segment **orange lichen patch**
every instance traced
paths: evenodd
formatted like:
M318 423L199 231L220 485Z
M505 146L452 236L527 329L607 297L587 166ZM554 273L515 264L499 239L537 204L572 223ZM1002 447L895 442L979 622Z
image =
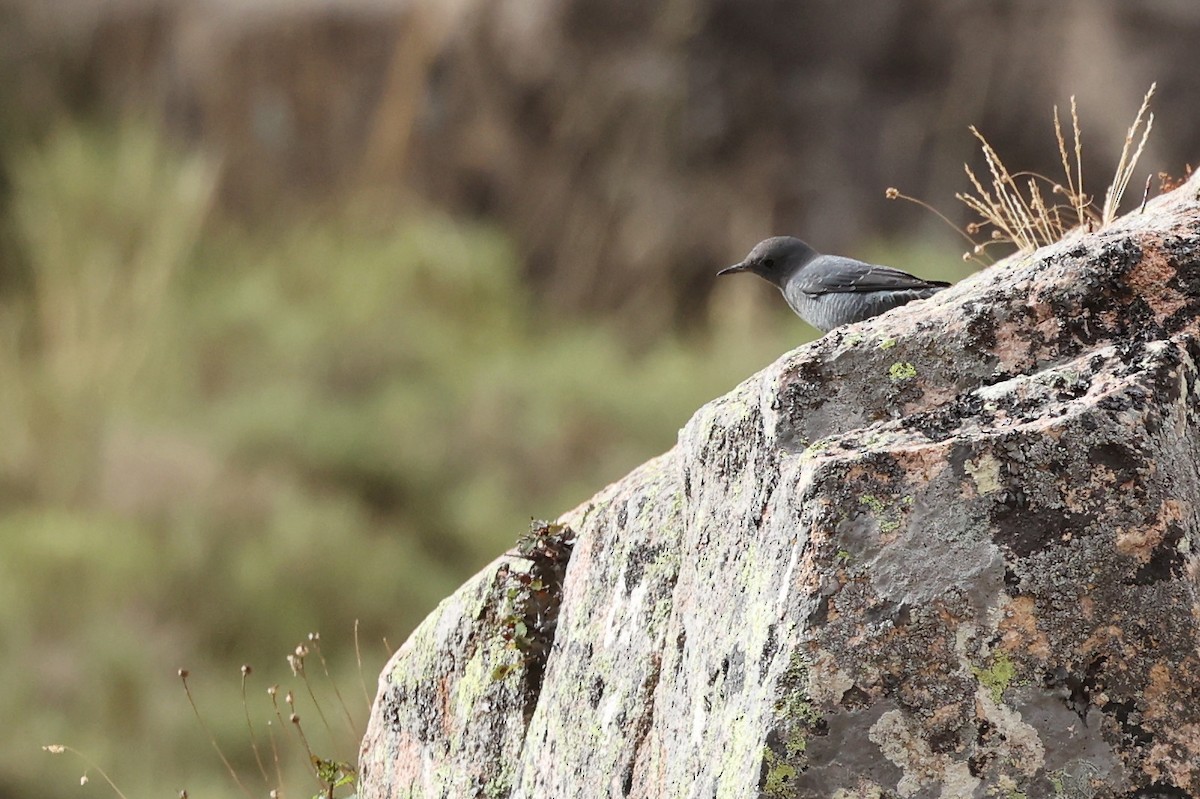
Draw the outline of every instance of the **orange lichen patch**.
M1037 358L1036 354L1031 350L1035 341L1052 341L1058 337L1060 331L1068 321L1054 313L1048 305L1034 305L1038 320L1033 329L1037 335L1030 335L1031 353L1031 359Z
M809 557L800 558L794 582L795 586L807 594L816 594L819 590L821 585L823 572L817 568L814 560Z
M1078 649L1080 654L1086 655L1093 652L1114 640L1123 641L1124 633L1120 628L1114 625L1106 625L1096 629L1084 642L1083 640Z
M1149 562L1152 552L1161 542L1165 532L1161 527L1155 525L1149 528L1131 529L1122 530L1118 533L1116 543L1118 552L1129 557L1135 558L1142 563Z
M1152 746L1144 767L1145 773L1157 782L1162 781L1165 775L1172 784L1183 787L1194 787L1200 780L1200 724L1186 724L1172 727L1165 731L1168 740L1156 743Z
M1187 303L1187 298L1177 292L1167 289L1176 272L1162 248L1161 236L1144 236L1140 241L1142 252L1142 258L1126 277L1127 284L1134 293L1144 298L1155 312L1157 319L1161 321L1175 313Z
M1150 561L1154 551L1162 541L1171 522L1179 522L1183 517L1183 509L1179 501L1171 499L1163 502L1156 522L1148 527L1121 530L1116 536L1116 547L1119 554L1136 559L1140 563L1146 563Z
M867 479L878 478L878 470L873 467L865 466L860 462L852 462L846 472L844 480L845 484L855 483Z
M996 356L1007 370L1021 372L1037 361L1029 356L1031 339L1027 321L1023 319L1002 323L994 330L995 342L991 353ZM1030 297L1035 294L1041 281L1022 280L1008 288L1013 295ZM1051 309L1045 305L1029 303L1038 322L1044 322L1052 317Z
M1164 662L1157 662L1151 668L1149 674L1149 680L1143 692L1146 705L1144 716L1147 719L1161 718L1167 711L1172 701L1178 693L1178 686L1173 684L1169 667Z
M964 616L951 610L943 600L935 600L934 609L939 619L947 629L955 629L967 619Z
M911 447L894 453L898 463L905 472L906 477L911 484L924 484L930 482L937 476L950 466L948 454L950 448L948 444L937 444L935 445Z
M1189 712L1196 702L1197 682L1200 677L1200 658L1193 654L1179 661L1159 661L1151 667L1146 686L1142 692L1145 705L1143 716L1147 721L1163 720L1171 728L1167 737L1174 739L1176 726L1173 722ZM1200 762L1200 736L1185 736L1178 741L1186 747L1196 747L1197 761Z
M415 734L404 731L396 735L394 739L394 750L387 752L393 784L421 784L427 764L423 754L424 747ZM373 745L383 749L381 737L380 744ZM364 743L364 751L368 750Z
M443 735L451 736L457 733L452 702L452 696L457 682L461 676L457 674L445 674L439 681L438 699L440 706L441 723Z
M1008 652L1026 652L1038 659L1045 660L1049 658L1051 651L1050 643L1044 634L1038 628L1036 615L1036 604L1032 597L1020 596L1015 598L1004 607L1004 615L999 625L1001 636L1001 647Z
M964 709L960 703L950 703L938 707L930 717L925 721L923 726L928 730L944 727L947 723L955 721L964 713Z
M997 327L995 334L996 344L993 348L992 352L999 360L1003 368L1012 372L1023 372L1030 368L1036 361L1036 357L1031 357L1030 351L1032 344L1028 330L1023 322L1010 322Z
M947 383L936 383L929 381L922 384L923 392L918 400L904 404L904 414L913 414L943 406L953 401L959 392L954 385Z
M1074 513L1081 514L1086 512L1090 498L1091 485L1072 484L1066 487L1061 494L1063 506L1068 510ZM1062 540L1069 540L1073 536L1063 535Z

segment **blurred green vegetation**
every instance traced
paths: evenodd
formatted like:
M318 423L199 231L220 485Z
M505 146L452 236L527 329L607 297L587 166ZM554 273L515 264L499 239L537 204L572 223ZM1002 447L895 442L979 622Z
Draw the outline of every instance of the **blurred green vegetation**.
M130 123L99 128L65 124L40 140L5 152L0 296L0 714L11 721L0 734L0 797L109 795L95 771L81 790L82 764L39 751L42 744L68 744L101 765L128 796L232 795L235 790L188 705L175 670L186 666L198 708L254 795L267 795L254 760L240 698L240 665L254 665L247 689L258 742L270 764L268 684L291 688L317 754L353 761L366 710L383 659L437 602L526 530L530 517L554 517L671 444L691 413L811 334L782 308L777 317L738 312L738 296L713 313L709 330L635 345L600 322L563 315L529 297L502 232L392 203L363 201L270 224L237 223L214 209L215 161L173 149L150 127ZM315 680L333 731L326 733L284 658L310 631L320 631L330 670L355 720L352 734L322 676ZM275 724L290 797L316 793L293 733ZM355 620L361 623L362 668L355 658Z

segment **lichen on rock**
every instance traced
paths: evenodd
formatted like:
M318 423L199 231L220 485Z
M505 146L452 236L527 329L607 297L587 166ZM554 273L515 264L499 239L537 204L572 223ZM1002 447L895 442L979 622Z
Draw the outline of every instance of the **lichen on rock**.
M540 665L524 662L505 639L506 586L522 559L505 555L437 608L386 668L362 753L362 799L459 796L751 797L1200 796L1200 561L1196 546L1200 497L1200 204L1196 180L1112 225L991 268L933 298L840 330L797 350L696 413L673 448L560 519L578 536L561 580L557 617Z

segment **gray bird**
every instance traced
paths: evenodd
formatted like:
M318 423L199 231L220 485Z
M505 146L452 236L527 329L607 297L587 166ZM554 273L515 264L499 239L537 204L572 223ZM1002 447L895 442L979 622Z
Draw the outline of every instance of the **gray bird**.
M820 254L798 238L782 236L767 239L755 245L743 261L719 271L717 276L741 272L752 272L779 288L788 304L797 315L823 333L837 327L870 318L916 299L925 299L949 286L947 282L925 280L896 269L839 256Z

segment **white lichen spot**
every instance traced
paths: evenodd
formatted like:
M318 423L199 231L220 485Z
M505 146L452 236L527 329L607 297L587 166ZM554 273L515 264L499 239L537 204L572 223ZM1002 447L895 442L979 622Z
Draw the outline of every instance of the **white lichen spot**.
M439 782L438 765L438 761L435 759L431 744L427 743L421 747L421 771L422 785L426 795L434 795L437 789L437 783Z
M902 776L896 788L901 797L913 796L925 785L934 781L937 776L936 764L932 762L935 758L927 744L910 730L902 712L894 710L884 713L868 732L868 738L879 747L883 755L894 765L902 770Z
M622 706L621 697L617 691L611 690L606 696L603 707L601 711L601 726L607 733L611 726Z
M629 596L624 615L624 623L620 624L620 637L623 649L628 649L635 635L644 635L645 629L645 623L640 617L647 592L647 580L641 580Z
M801 548L802 542L798 541L793 544L789 562L782 580L780 582L779 592L776 603L776 607L781 608L787 607L785 602L787 594L790 589L794 571L797 565L799 553Z
M1024 721L1020 712L994 698L994 682L991 686L977 679L978 683L975 693L977 714L994 725L1001 734L995 737L996 754L1002 759L1012 764L1024 774L1031 776L1045 765L1045 748L1036 729ZM976 625L965 623L960 625L956 633L955 649L960 666L967 674L975 674L975 668L969 656L970 641L977 635Z
M949 761L946 765L941 791L938 799L967 799L975 795L975 791L981 780L971 774L969 764L965 762L953 760L946 756L942 755Z
M605 619L604 648L610 648L614 642L619 628L616 623L617 615L620 611L623 604L626 592L625 588L624 573L618 575L614 588L612 598L609 604L609 609Z
M832 799L880 799L884 794L883 788L872 782L861 783L854 789L840 788L832 794Z
M980 715L994 725L1000 734L996 739L999 755L1025 775L1032 776L1045 765L1045 747L1036 729L1024 721L1020 712L1006 704L994 702L990 689L982 685L977 688L975 695L977 706L982 711Z
M921 734L920 727L898 710L885 712L869 731L869 738L878 746L885 757L903 771L896 789L903 798L915 795L925 787L941 783L940 799L966 799L972 796L981 781L971 775L966 763L957 761L947 754L934 754Z
M697 747L702 741L707 719L706 699L702 691L695 691L693 702L692 733L692 744Z
M990 453L985 453L977 459L966 461L965 468L971 476L980 495L986 495L1001 489L1000 473L1001 463Z
M813 702L837 702L854 684L853 678L839 667L833 655L823 649L813 657L809 669L806 693Z

